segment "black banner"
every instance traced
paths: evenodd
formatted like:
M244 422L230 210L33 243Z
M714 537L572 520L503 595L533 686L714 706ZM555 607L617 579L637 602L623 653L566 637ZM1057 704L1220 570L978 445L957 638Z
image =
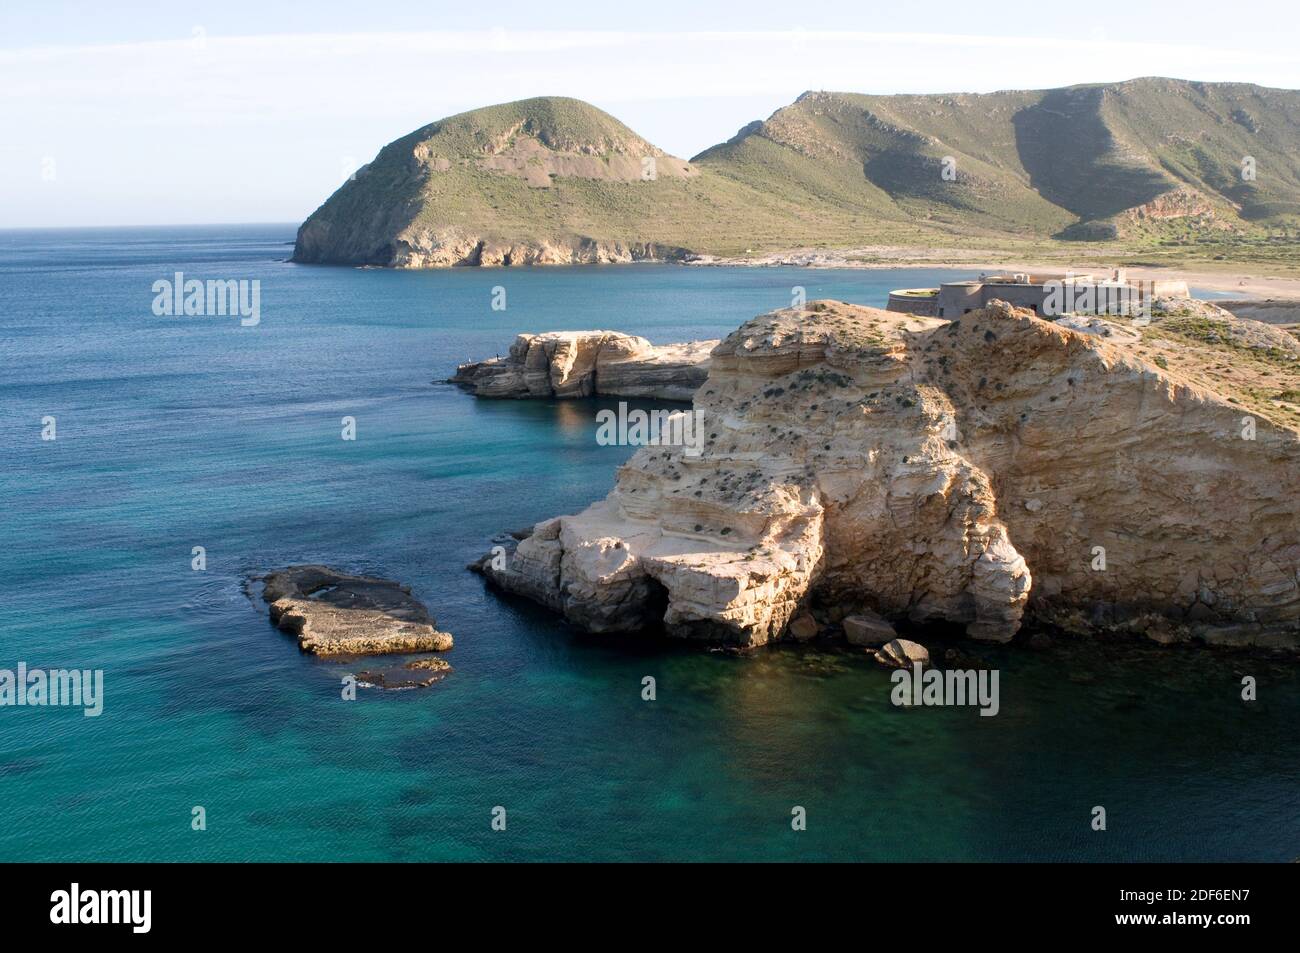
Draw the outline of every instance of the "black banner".
M155 940L250 938L264 932L325 939L362 932L385 941L428 938L446 920L491 928L569 921L574 930L613 916L658 935L679 923L686 929L709 907L734 930L770 929L774 914L790 930L843 922L876 938L896 932L922 939L1016 937L1166 936L1180 943L1195 935L1228 942L1262 931L1272 934L1294 924L1294 894L1300 875L1297 865L779 865L589 865L19 865L0 867L4 888L0 907L7 938L30 935L136 942Z

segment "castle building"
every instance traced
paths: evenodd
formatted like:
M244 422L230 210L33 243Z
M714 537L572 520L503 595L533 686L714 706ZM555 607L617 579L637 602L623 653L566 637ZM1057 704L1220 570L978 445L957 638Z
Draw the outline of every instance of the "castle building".
M1018 273L1010 275L985 276L972 280L942 283L938 288L903 289L890 292L886 310L951 320L983 307L993 300L1001 300L1044 317L1073 313L1126 315L1140 313L1155 297L1188 297L1190 292L1185 281L1128 279L1124 269L1114 269L1109 277L1101 278L1091 274L1061 273Z

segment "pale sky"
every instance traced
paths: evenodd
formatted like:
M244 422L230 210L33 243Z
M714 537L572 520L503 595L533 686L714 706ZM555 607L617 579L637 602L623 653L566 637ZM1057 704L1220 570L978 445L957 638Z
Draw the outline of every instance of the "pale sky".
M569 95L592 102L672 154L688 158L814 88L889 94L1040 88L1156 75L1300 89L1300 41L1292 2L1096 2L1050 11L1035 2L856 2L620 3L592 13L588 3L309 2L121 2L113 4L7 0L0 15L0 227L300 221L387 142L438 118L479 106L537 95Z

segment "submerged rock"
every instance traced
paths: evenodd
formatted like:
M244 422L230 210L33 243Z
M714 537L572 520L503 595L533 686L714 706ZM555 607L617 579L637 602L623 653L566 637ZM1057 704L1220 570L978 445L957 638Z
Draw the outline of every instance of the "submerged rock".
M411 595L409 587L388 580L347 574L319 565L289 567L268 574L264 580L263 598L269 605L270 619L282 630L296 636L300 650L321 656L382 654L387 653L449 650L454 643L451 634L437 630L424 605Z
M1008 642L1026 616L1092 633L1146 612L1164 616L1202 641L1267 646L1300 645L1300 433L1261 415L1246 430L1237 396L1225 395L1093 334L1079 333L999 302L950 322L831 302L815 302L752 319L713 349L709 377L694 401L707 438L698 455L670 446L643 447L622 467L610 495L577 514L545 520L501 565L482 568L496 586L531 597L594 633L660 628L673 636L752 646L785 637L802 605L871 605L893 618L959 623L975 639ZM1185 336L1165 345L1192 350L1202 345Z
M423 658L410 661L399 667L369 669L357 672L356 677L359 684L391 690L427 687L444 678L451 670L451 665L441 658Z
M718 342L714 340L655 346L643 338L612 331L570 331L518 335L506 356L460 365L450 381L484 398L574 398L601 395L690 401L708 374L710 352Z

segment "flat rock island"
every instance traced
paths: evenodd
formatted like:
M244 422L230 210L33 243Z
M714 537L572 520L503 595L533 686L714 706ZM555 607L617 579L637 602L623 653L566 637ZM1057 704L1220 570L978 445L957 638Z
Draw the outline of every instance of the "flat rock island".
M280 629L296 637L301 651L320 656L346 656L447 651L453 647L453 636L437 629L425 606L413 597L408 586L389 580L348 574L322 565L302 565L270 572L264 579L263 599L269 604L270 618Z

